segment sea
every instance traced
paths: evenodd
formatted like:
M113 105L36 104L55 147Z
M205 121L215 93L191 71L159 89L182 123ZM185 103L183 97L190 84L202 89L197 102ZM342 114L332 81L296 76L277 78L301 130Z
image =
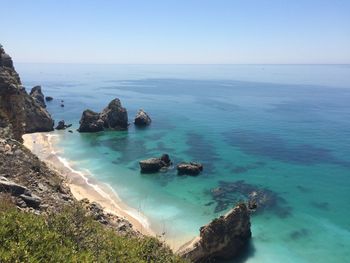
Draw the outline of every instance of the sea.
M75 64L15 64L27 92L35 85L41 85L45 96L51 96L55 99L47 104L47 108L57 123L60 119L72 124L72 134L66 130L51 132L58 137L56 147L61 158L68 160L74 169L86 172L97 181L108 186L128 205L146 216L152 229L171 246L175 246L176 240L188 241L199 233L199 228L218 216L223 215L238 202L247 200L253 196L260 197L261 205L251 216L252 240L240 259L228 262L261 263L350 262L350 65L97 65ZM96 133L80 133L76 131L82 112L86 109L101 112L113 98L119 98L128 112L130 125L128 131L108 131ZM174 164L168 171L151 174L141 174L138 161L152 157L159 157L164 153L168 153ZM197 161L204 165L204 171L198 176L181 176L177 174L175 164L184 161ZM137 128L132 124L137 111L142 108L152 117L152 124L145 128Z

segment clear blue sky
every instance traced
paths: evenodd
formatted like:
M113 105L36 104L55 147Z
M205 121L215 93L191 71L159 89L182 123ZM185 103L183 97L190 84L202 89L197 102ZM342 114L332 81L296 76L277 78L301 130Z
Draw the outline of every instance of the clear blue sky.
M194 0L36 0L0 0L0 41L8 52L15 58L16 62L106 63L262 63L350 63L350 0Z

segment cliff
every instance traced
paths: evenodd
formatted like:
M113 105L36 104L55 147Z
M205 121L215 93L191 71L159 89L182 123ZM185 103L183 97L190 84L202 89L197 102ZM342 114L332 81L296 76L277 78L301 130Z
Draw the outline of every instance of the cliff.
M18 141L22 140L21 136L25 133L41 132L53 130L54 122L47 110L40 105L33 97L28 94L23 86L22 86L20 78L13 65L13 61L9 55L5 53L4 49L0 45L0 134L11 136Z

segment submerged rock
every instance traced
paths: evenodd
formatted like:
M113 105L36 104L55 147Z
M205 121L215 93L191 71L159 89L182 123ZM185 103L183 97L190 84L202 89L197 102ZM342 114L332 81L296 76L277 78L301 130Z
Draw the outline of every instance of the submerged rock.
M245 246L247 245L251 237L250 222L250 216L248 208L245 204L239 204L225 215L215 219L210 223L200 228L200 235L199 237L180 248L177 253L181 256L193 262L206 262L217 259L222 260L232 259L240 254Z
M177 165L177 170L179 175L198 175L203 169L203 165L199 163L191 162L189 163L181 163Z
M50 96L46 96L45 99L47 102L54 100L52 99L54 98Z
M103 122L100 118L100 114L95 112L91 110L85 110L82 115L80 122L80 126L78 130L80 132L96 132L103 131Z
M147 113L142 109L140 109L137 114L134 120L134 124L137 126L147 126L151 124L151 119Z
M117 98L110 102L108 106L104 109L100 115L101 120L103 121L105 129L106 128L110 128L119 130L123 130L127 129L128 125L128 121L127 110L123 107L122 106L120 100Z
M172 163L169 157L169 155L165 154L164 154L159 158L152 158L140 161L139 163L141 170L142 173L154 173L159 171L163 168L165 168L169 167Z
M37 103L42 107L45 108L46 106L44 96L42 92L41 86L36 86L31 89L30 96L34 98Z
M254 212L261 212L266 210L270 210L276 214L281 217L285 217L289 215L291 208L286 205L286 201L275 192L268 189L251 184L249 184L242 180L233 182L225 181L220 181L218 187L212 189L210 192L214 201L216 202L215 213L220 212L225 210L229 208L232 204L242 200L246 201L248 205L248 208Z

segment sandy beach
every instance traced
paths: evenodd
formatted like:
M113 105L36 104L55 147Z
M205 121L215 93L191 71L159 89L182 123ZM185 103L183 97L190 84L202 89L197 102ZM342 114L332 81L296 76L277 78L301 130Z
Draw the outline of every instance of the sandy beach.
M99 183L86 172L78 171L72 168L72 165L65 159L59 156L53 147L54 141L58 139L58 136L50 133L34 133L23 135L24 145L28 148L49 166L57 171L64 176L75 198L79 200L86 198L91 202L97 202L103 207L105 211L126 219L133 225L134 229L146 235L155 236L146 217L140 212L135 209L128 206L119 198L115 192L106 185Z

